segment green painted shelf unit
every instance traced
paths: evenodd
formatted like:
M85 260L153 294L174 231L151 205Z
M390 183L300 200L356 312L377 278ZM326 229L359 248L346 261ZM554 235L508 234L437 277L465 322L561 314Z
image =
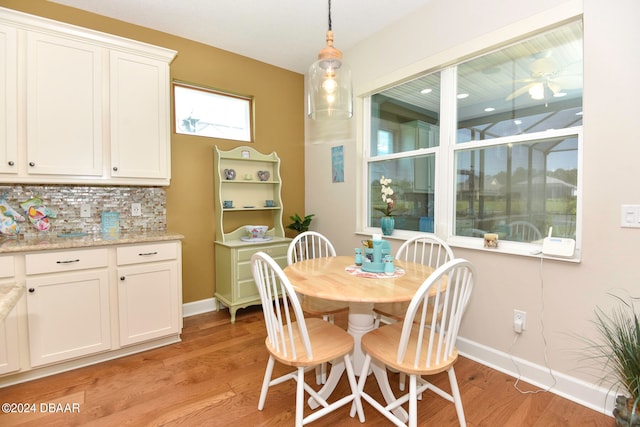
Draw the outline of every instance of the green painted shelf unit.
M218 308L222 305L229 308L232 323L234 323L237 310L253 305L260 305L260 298L252 276L250 258L255 252L262 251L268 253L284 268L286 264L286 252L291 239L285 237L282 220L283 212L281 193L280 159L275 152L264 154L250 147L242 146L223 152L216 145L214 149L215 205L216 229L214 246L215 258L215 295ZM268 241L245 241L240 238L247 236L244 225L261 225L251 221L257 218L268 218L271 223L267 232ZM258 178L258 171L269 171L269 178L263 181ZM225 170L234 169L234 179L227 179ZM233 207L225 208L223 203L226 199L233 201ZM273 206L265 206L266 200L274 200ZM243 220L247 223L235 228L229 224L240 224Z

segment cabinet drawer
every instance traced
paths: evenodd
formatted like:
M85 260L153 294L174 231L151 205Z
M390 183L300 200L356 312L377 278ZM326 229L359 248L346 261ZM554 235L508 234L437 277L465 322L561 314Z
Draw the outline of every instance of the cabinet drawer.
M253 281L253 274L251 264L251 262L238 262L238 280L249 280ZM280 256L278 257L274 257L274 259L279 266L284 269L287 265L286 256Z
M12 277L15 276L14 263L14 256L4 256L0 258L0 278Z
M177 248L176 243L170 242L172 243L156 243L145 245L137 245L117 248L117 265L123 265L134 264L159 261L177 259Z
M238 250L238 261L241 262L250 261L252 255L257 252L261 251L266 253L273 258L284 257L286 258L287 248L288 250L288 244L281 244L277 245L258 247L244 248Z
M101 248L99 249L89 249L29 254L25 256L26 270L26 275L49 273L96 268L106 267L108 262L107 249Z

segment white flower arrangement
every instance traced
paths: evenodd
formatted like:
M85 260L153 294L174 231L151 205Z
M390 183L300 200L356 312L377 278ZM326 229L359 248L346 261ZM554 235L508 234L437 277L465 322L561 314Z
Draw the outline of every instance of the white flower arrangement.
M386 216L392 216L392 212L393 210L396 197L394 195L394 191L390 185L393 179L385 178L383 174L380 179L381 191L381 197L386 206L385 208L374 208L381 212Z

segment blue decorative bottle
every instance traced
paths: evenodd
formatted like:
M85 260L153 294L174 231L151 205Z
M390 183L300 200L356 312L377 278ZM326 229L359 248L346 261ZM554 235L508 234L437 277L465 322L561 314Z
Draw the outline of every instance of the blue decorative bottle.
M363 261L362 254L362 249L360 248L355 248L355 265L357 266L361 266Z
M384 273L389 276L394 274L395 270L393 256L389 255L386 255L384 261Z

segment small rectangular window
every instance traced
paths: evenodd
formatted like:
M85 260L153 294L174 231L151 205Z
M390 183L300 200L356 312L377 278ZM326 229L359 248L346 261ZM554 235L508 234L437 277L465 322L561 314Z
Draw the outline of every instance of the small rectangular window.
M201 136L249 142L253 142L252 117L252 97L235 95L201 87L178 83L174 83L174 98L175 132L182 134Z

